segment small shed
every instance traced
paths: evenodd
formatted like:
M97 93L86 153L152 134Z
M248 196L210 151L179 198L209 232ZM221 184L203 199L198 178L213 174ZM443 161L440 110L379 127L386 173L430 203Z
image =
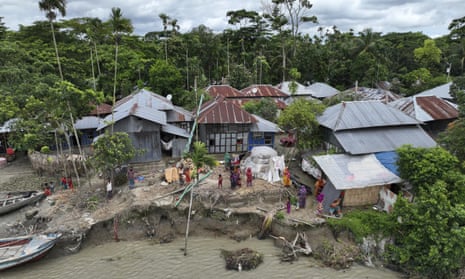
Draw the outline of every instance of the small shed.
M248 140L249 144L248 150L250 151L256 146L267 146L273 148L275 141L275 134L283 131L277 126L279 125L258 116L254 114L253 117L258 121L251 124L251 126Z
M384 186L394 184L401 183L403 180L386 168L373 154L353 156L344 154L334 154L330 155L313 156L313 158L326 177L327 183L322 192L325 195L323 205L326 212L329 210L329 205L334 199L338 198L342 191L344 191L344 206L356 206L373 205L377 203L380 191Z

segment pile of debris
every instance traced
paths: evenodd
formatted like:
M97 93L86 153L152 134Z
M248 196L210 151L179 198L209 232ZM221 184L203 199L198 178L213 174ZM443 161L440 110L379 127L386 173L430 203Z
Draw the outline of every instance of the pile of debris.
M248 248L245 248L234 251L221 250L221 253L225 260L226 264L226 269L231 270L238 270L238 271L255 269L257 266L263 262L263 254Z

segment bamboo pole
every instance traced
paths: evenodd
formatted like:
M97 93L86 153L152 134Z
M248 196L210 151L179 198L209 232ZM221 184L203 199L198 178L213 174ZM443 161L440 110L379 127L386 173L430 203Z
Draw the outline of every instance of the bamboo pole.
M190 200L188 213L188 217L186 227L185 243L184 250L184 256L187 256L187 246L189 231L190 222L192 209L193 195L193 188L194 190L193 186L192 189L190 191ZM197 182L194 185L194 186L198 184L198 180L197 178ZM198 178L198 176L196 177Z

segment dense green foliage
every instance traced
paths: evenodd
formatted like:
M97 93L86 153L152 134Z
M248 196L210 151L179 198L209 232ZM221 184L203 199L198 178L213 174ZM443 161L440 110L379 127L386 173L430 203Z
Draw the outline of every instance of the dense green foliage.
M272 122L276 122L277 113L278 111L278 107L277 105L272 99L268 98L263 98L257 101L250 101L244 104L243 107L246 111L250 113L255 114L267 120Z
M127 133L121 132L116 132L112 134L108 133L101 135L93 145L94 151L91 161L94 167L99 170L104 171L112 170L116 167L121 165L129 161L136 155L136 151Z
M359 243L365 236L388 237L392 239L392 243L387 244L385 256L387 261L403 269L426 278L453 278L462 269L465 258L465 197L465 177L456 158L440 147L427 149L404 146L398 150L398 164L401 177L408 181L413 187L415 194L414 202L409 202L399 194L393 212L389 214L373 211L361 211L355 210L348 213L341 219L332 219L327 221L336 233L348 230Z
M398 163L401 176L409 181L415 189L416 194L413 204L402 198L398 198L394 210L391 216L392 232L395 242L387 248L387 258L392 262L429 278L451 278L462 266L465 259L465 202L465 177L459 168L458 160L442 148L418 149L409 146L398 149L399 156Z
M208 27L201 25L184 34L177 32L176 20L167 16L167 23L142 37L132 34L131 22L122 16L124 11L114 9L108 21L104 22L97 18L74 18L69 20L53 21L54 32L64 79L83 91L89 88L104 92L107 101L111 100L114 89L117 98L129 95L137 84L148 86L157 93L163 95L171 94L175 103L182 106L191 101L179 96L193 90L193 84L196 77L200 88L223 79L228 80L233 87L241 89L254 83L274 84L291 79L301 83L323 81L339 89L346 89L358 81L359 86L373 86L379 81L392 81L398 93L409 95L446 81L446 63L452 63L451 76L463 75L463 58L460 54L465 42L457 38L458 31L454 29L450 36L432 39L420 33L391 33L383 35L368 29L358 34L340 32L336 27L313 35L295 32L299 25L290 21L290 12L283 6L287 1L275 2L281 9L271 15L262 16L246 11L229 13L231 26L238 26L236 30L228 29L216 35ZM2 30L3 37L0 41L0 90L15 97L14 101L20 108L26 96L36 95L35 85L51 86L60 78L49 21L39 21L30 26L21 26L18 31ZM311 6L306 8L307 16L293 14L300 24L314 24L308 15ZM169 25L174 22L173 30L169 30Z
M464 65L465 33L463 29L463 19L456 19L451 23L449 35L433 39L421 33L395 33L383 34L367 29L357 34L351 32L343 33L335 27L313 34L303 34L299 31L303 25L317 24L317 15L311 15L312 5L307 1L272 1L270 13L261 15L254 11L239 10L226 13L232 28L216 34L204 24L180 34L176 19L164 14L159 15L164 24L142 36L134 35L131 20L123 16L124 11L116 7L109 11L110 18L106 21L96 18L73 18L65 21L57 18L66 13L65 0L41 0L38 8L44 12L46 20L34 22L31 26L20 26L18 31L8 30L0 20L0 92L4 98L0 108L0 122L16 117L27 118L18 123L18 130L25 131L12 137L17 149L37 149L44 145L52 145L55 140L44 133L43 123L48 123L50 131L59 127L58 135L69 133L71 119L78 119L87 108L65 113L69 108L103 102L111 103L143 86L163 96L172 95L174 104L190 109L195 108L195 89L226 81L238 90L254 84L275 84L288 80L302 83L323 81L339 89L346 89L355 85L373 87L380 81L391 81L395 93L410 95L443 83L447 80L446 68L450 66L450 77L463 75ZM53 93L58 81L67 82L78 91L86 92L92 88L94 97L85 100L68 96L66 100ZM274 108L261 105L249 109L272 121ZM450 138L446 144L461 158L459 146ZM53 114L41 112L40 107L52 107ZM303 122L306 133L312 132L311 124ZM315 142L301 142L304 147L313 146ZM461 134L456 132L451 137Z
M448 129L440 135L439 139L439 143L450 152L456 156L461 162L465 162L465 145L463 144L465 141L465 77L461 76L463 77L456 78L450 88L451 94L455 100L458 105L459 113L459 118L455 121L449 124Z
M441 147L433 148L414 148L411 146L403 146L397 150L399 155L399 159L397 163L400 176L408 180L413 186L415 192L418 192L419 188L426 187L439 179L444 179L449 172L459 171L459 163L456 157L455 157Z
M444 181L438 180L429 184L428 190L422 189L416 197L414 203L410 203L403 199L398 199L392 217L392 223L394 224L393 235L395 239L395 245L388 246L387 255L388 259L394 263L415 271L429 278L450 278L461 268L465 259L465 207L462 202L456 203L451 200L447 185Z
M217 162L215 158L211 155L209 155L205 143L199 141L195 141L192 146L192 150L189 151L184 154L184 158L188 158L192 160L195 170L199 170L205 166L207 166L211 167L216 166ZM198 171L197 174L198 176Z
M356 242L361 243L364 237L373 236L373 235L383 237L390 235L391 220L390 216L385 213L373 210L353 210L344 215L344 218L340 219L328 219L328 223L336 234L347 230L351 232Z
M278 123L280 127L287 131L293 131L297 138L297 147L302 150L317 147L321 142L319 130L319 124L316 118L325 110L325 106L319 102L315 101L310 101L303 99L297 99L281 113L278 119Z

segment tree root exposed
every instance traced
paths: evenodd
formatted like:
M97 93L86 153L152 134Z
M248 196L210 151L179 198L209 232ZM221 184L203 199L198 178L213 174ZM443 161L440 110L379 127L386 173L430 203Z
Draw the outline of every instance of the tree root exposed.
M312 250L307 240L306 236L304 232L297 232L295 239L291 242L287 240L283 236L278 237L271 235L269 236L277 240L279 240L282 244L283 253L281 256L281 261L291 262L298 259L298 255L301 254L308 256L312 254Z

